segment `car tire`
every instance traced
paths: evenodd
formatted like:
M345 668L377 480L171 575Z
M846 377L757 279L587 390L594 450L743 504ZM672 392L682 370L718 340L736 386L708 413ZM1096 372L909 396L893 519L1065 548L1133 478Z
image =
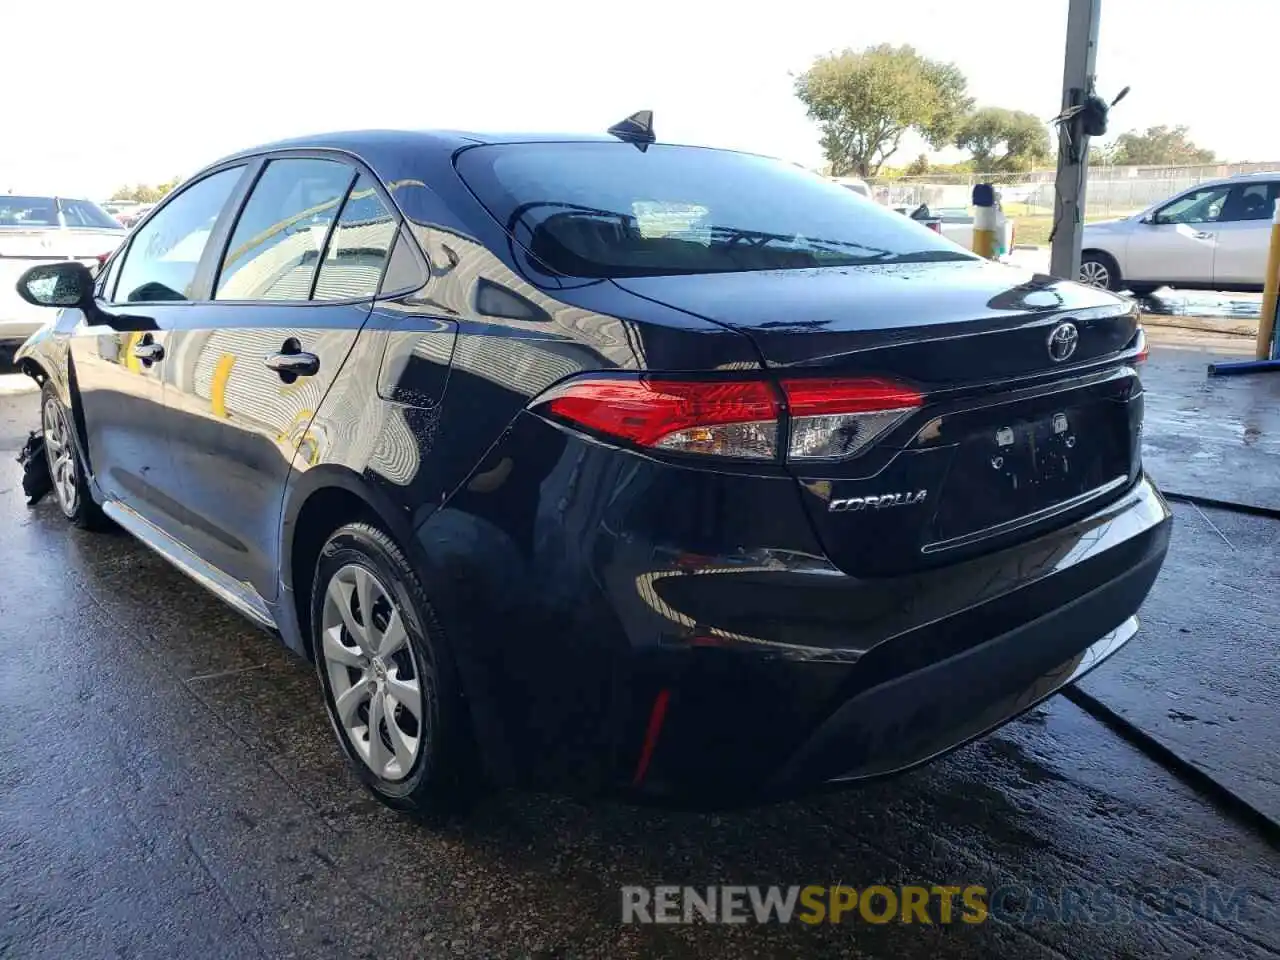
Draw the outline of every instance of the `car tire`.
M1110 255L1097 251L1088 251L1082 256L1078 279L1081 284L1114 291L1121 289L1121 276L1118 264Z
M326 709L335 734L358 778L383 804L435 823L469 808L479 791L478 767L464 700L442 626L418 578L400 547L383 531L367 523L352 523L335 530L321 550L312 586L311 603L312 644ZM362 600L372 608L367 622Z
M109 526L109 522L94 499L89 488L88 476L73 435L73 419L69 410L65 407L52 384L46 380L41 389L41 428L53 496L63 514L73 525L85 530L99 530Z

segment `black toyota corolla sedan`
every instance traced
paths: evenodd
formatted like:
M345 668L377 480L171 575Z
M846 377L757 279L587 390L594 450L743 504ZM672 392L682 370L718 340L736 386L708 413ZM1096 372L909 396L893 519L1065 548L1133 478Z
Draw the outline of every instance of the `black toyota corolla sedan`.
M95 278L77 262L35 266L19 284L27 300L65 309L19 353L21 368L42 384L42 425L58 504L81 527L113 521L315 664L335 736L365 784L392 807L431 814L455 808L486 781L689 804L753 801L904 770L993 729L1080 676L1126 643L1167 549L1171 514L1140 465L1144 339L1133 304L1106 293L979 259L910 220L792 165L741 153L662 144L638 123L599 138L388 132L339 133L251 149L207 167L155 208Z

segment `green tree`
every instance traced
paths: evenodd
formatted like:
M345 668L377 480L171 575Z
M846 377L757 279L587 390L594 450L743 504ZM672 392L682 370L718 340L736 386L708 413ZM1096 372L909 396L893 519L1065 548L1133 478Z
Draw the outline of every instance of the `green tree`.
M1051 155L1050 140L1047 127L1034 114L997 107L983 107L964 118L956 134L954 145L972 153L974 169L979 172L1015 172L1028 170L1047 161Z
M132 201L142 203L156 203L174 189L182 180L178 177L174 177L169 181L155 185L150 185L138 183L131 187L126 185L117 189L109 199Z
M930 169L930 162L927 155L922 153L917 156L907 167L905 171L905 176L922 176L928 173Z
M1131 131L1121 134L1116 140L1113 162L1118 165L1186 166L1213 163L1216 159L1213 151L1196 146L1188 137L1189 127L1180 125L1172 128L1161 125L1147 128L1145 132Z
M1089 150L1088 159L1089 166L1103 166L1115 164L1115 144L1102 144L1095 146L1091 146Z
M820 124L822 147L835 175L873 176L897 150L905 133L913 129L937 150L948 144L973 101L966 97L967 80L954 64L928 60L909 46L878 45L858 52L850 49L819 58L795 82L795 93L806 106L809 116Z

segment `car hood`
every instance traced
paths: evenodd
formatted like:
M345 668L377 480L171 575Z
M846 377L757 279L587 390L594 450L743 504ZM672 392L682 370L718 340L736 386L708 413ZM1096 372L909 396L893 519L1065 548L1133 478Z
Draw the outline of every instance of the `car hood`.
M1132 227L1133 220L1129 218L1116 218L1106 220L1092 221L1085 224L1082 231L1086 234L1095 233L1124 233L1129 231Z

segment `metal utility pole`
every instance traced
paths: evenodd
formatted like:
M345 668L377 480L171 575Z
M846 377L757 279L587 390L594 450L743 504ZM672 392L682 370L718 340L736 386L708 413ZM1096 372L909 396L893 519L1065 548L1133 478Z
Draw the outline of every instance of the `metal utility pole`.
M1068 121L1060 126L1055 208L1055 230L1052 242L1050 272L1057 277L1076 279L1079 271L1088 156L1088 137L1082 133L1078 122ZM1099 30L1101 0L1069 0L1062 106L1063 114L1083 104L1093 89Z

